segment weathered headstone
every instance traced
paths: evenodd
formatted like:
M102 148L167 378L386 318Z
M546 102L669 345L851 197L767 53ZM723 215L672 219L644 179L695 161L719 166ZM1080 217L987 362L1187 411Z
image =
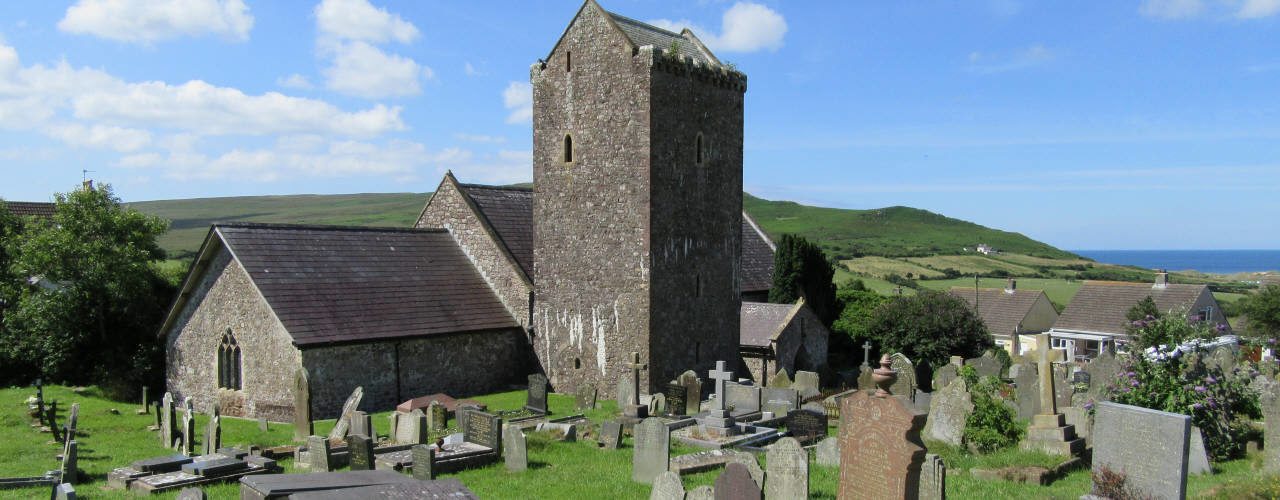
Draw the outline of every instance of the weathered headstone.
M648 416L648 408L639 404L639 397L641 389L640 382L641 371L647 368L649 364L640 362L640 355L637 351L630 354L630 361L625 366L631 370L629 398L626 404L622 405L621 408L624 416L635 418L644 418Z
M816 462L818 465L839 467L840 463L839 437L828 437L819 442L816 448Z
M1189 416L1108 402L1102 402L1096 405L1094 450L1092 465L1095 478L1104 469L1123 475L1125 487L1140 497L1178 499L1185 498L1188 463L1189 436L1191 425Z
M633 384L629 376L625 375L619 378L616 393L615 391L617 405L620 410L630 403L635 395L633 391Z
M679 384L685 386L686 390L686 407L683 414L688 415L694 415L700 412L701 392L701 381L697 376L695 372L688 370L681 374L675 381Z
M818 373L814 372L800 370L796 372L792 388L798 391L803 401L821 394L820 389L820 378Z
M941 457L935 454L926 454L924 462L922 466L919 493L919 500L945 500L945 487L946 467Z
M799 407L800 397L798 391L793 388L787 388L767 387L760 390L761 398L761 410L770 412L779 417L784 416L789 412Z
M195 422L193 411L188 408L184 412L182 419L182 453L189 456L193 454L194 450L194 439L196 435Z
M934 371L932 382L932 386L935 391L947 386L954 380L959 377L959 367L953 363L948 363L939 368Z
M427 422L427 418L421 409L415 409L405 416L401 416L399 423L400 427L404 432L397 434L397 441L403 444L424 444L428 441Z
M601 425L598 444L605 449L616 449L621 446L622 438L622 428L621 424L615 421L605 421Z
M812 444L827 437L828 431L828 423L825 413L804 409L790 411L786 415L786 424L788 432L802 444Z
M55 500L74 500L77 498L76 491L73 484L64 482L54 487L52 498Z
M1259 400L1262 409L1264 424L1263 443L1280 443L1280 383L1268 380L1258 386ZM1280 446L1267 445L1263 449L1264 458L1263 463L1263 471L1274 474L1280 472Z
M712 500L716 499L713 487L709 485L703 485L688 491L684 500Z
M781 369L767 382L766 387L783 388L790 388L793 382L785 369Z
M308 436L307 443L308 450L307 461L311 472L329 472L332 462L330 458L330 443L324 436Z
M578 411L590 410L595 408L598 393L597 388L593 385L581 385L575 393L575 409Z
M650 494L650 500L685 500L686 493L679 474L672 471L666 471L657 476L653 483L653 487Z
M920 469L926 452L918 435L926 416L913 412L901 398L891 396L887 390L894 386L894 377L890 356L886 355L881 358L881 367L875 371L878 391L860 390L842 399L840 434L840 477L837 490L839 499L886 498L912 498L918 494Z
M760 411L761 388L754 386L748 386L736 383L728 383L725 387L726 404L733 409L734 414L752 413Z
M428 445L414 445L411 449L413 463L412 476L416 479L427 481L426 480L435 480L435 470L434 465L436 450Z
M1103 349L1100 354L1090 361L1085 371L1089 374L1089 388L1087 392L1089 398L1095 401L1103 400L1108 388L1112 384L1120 370L1120 366L1113 353L1108 349Z
M808 498L808 481L809 477L808 462L808 453L796 439L788 437L781 439L767 448L766 455L766 471L764 496L768 498L794 498L799 499Z
M643 420L640 424L636 425L633 432L635 447L633 457L633 481L644 483L651 483L661 473L668 470L670 457L669 452L670 429L659 419L650 417Z
M1188 474L1193 475L1211 473L1212 469L1204 443L1203 434L1200 428L1196 426L1192 426L1189 437L1188 458Z
M932 397L927 420L922 436L927 439L934 439L955 446L963 446L963 437L965 425L967 418L974 410L974 405L968 391L967 384L962 377L953 381L947 386L936 392Z
M663 394L666 401L666 413L660 413L658 414L681 415L686 415L687 405L686 394L687 396L687 388L683 385L676 383L670 383L665 386Z
M348 434L356 434L370 437L372 433L370 432L369 425L370 421L369 416L365 411L356 410L349 413L350 425Z
M203 490L197 487L191 487L180 490L175 500L207 500L207 495Z
M203 455L209 455L215 453L221 446L221 436L220 417L215 409L214 413L210 417L206 429L203 442Z
M746 468L750 476L755 483L757 488L763 489L765 481L765 475L764 470L760 467L755 454L742 451L735 451L730 453L729 462L741 464Z
M1055 365L1053 369L1055 408L1060 407L1071 406L1074 393L1073 374L1073 366L1067 362L1063 364Z
M1233 346L1220 346L1213 349L1206 359L1206 366L1220 370L1224 373L1230 373L1234 370L1236 363L1236 348Z
M1017 418L1022 419L1030 419L1039 412L1039 394L1038 379L1034 364L1028 363L1016 363L1010 367L1010 375L1015 386L1015 394L1017 409Z
M965 365L973 367L979 377L991 376L1001 378L1003 366L999 359L995 357L995 355L989 350L978 357L965 360Z
M914 363L902 353L894 353L890 356L891 364L891 368L896 372L897 376L896 380L889 390L893 395L906 398L910 401L914 401L918 385L916 384Z
M61 469L62 473L62 481L65 483L75 484L78 479L78 444L76 440L69 437L65 446Z
M314 432L312 427L310 401L309 376L305 368L299 367L294 374L293 386L294 420L294 441L303 441Z
M548 409L547 398L548 382L547 377L542 374L536 373L528 376L528 384L526 401L524 408L530 411L541 414L548 414Z
M148 391L148 387L144 385L142 388L141 407L137 413L140 414L145 414L149 413L150 406L149 402Z
M359 385L353 391L344 404L338 420L329 434L329 439L336 439L345 437L350 429L351 423L351 413L356 411L363 397L363 388Z
M509 426L504 429L503 434L504 449L503 452L506 469L512 472L521 472L528 468L527 442L524 433L519 427L513 426Z
M759 485L752 479L746 467L739 463L729 463L715 481L714 492L716 500L761 500L761 491Z
M438 432L447 428L447 424L448 416L446 407L441 403L433 401L428 407L427 415L428 419L428 427L431 432Z
M374 470L374 444L371 438L367 436L359 434L351 434L346 437L349 454L350 452L350 469L354 471L359 470Z
M175 421L173 413L173 397L170 392L166 392L163 397L161 402L162 406L161 410L162 416L160 426L160 434L162 445L167 448L172 448L174 433L174 427Z
M258 427L259 432L268 432L270 428L269 423L265 417L260 417L257 419Z
M667 408L667 404L665 394L659 393L650 395L650 397L648 405L650 414L656 416L664 415Z

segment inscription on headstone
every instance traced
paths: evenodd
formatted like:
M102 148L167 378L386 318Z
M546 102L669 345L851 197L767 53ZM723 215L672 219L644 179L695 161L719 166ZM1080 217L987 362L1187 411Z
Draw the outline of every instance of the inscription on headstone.
M350 469L354 471L361 470L374 470L374 462L373 441L369 437L359 434L349 434L346 439L350 456Z
M501 418L495 415L475 410L469 410L466 426L463 430L465 441L484 446L497 450L501 450Z
M893 353L890 357L891 363L891 367L897 374L894 384L890 387L889 392L897 396L906 397L909 401L914 401L917 388L915 373L915 367L911 360L901 353Z
M331 467L330 452L330 443L324 436L308 436L307 443L308 449L307 462L311 472L329 472Z
M792 498L799 499L808 498L808 481L809 477L808 460L808 454L797 439L787 437L780 440L767 448L766 455L766 470L764 496L768 498Z
M912 412L898 397L882 397L870 395L868 391L860 390L842 400L840 434L840 477L838 485L838 498L846 500L869 498L910 498L918 494L920 468L926 452L918 435L926 416Z
M660 419L651 417L645 419L634 427L634 436L635 448L633 456L633 481L644 483L651 483L660 474L669 469L669 446L670 432L668 428Z
M428 445L414 445L411 449L413 461L413 467L412 474L415 479L424 480L435 480L434 467L433 467L435 458L436 450Z
M547 395L548 381L545 375L535 373L528 376L528 385L525 409L542 414L548 413L547 402Z
M683 385L676 383L668 383L664 389L664 393L666 401L667 414L672 415L686 415L687 405L686 395L688 389Z
M820 413L809 410L802 409L789 411L786 415L786 425L789 433L803 444L812 444L827 437L828 433L827 419L825 413Z
M1096 405L1094 437L1093 469L1095 476L1104 468L1124 475L1126 488L1130 488L1139 495L1162 499L1185 499L1188 467L1189 436L1191 425L1189 416L1103 401Z

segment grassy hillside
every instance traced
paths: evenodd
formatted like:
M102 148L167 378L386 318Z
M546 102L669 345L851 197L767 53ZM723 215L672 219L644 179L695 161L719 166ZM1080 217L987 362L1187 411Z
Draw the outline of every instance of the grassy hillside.
M829 254L842 259L865 255L894 256L923 256L933 254L960 254L965 246L972 250L978 243L984 243L1006 252L1055 259L1079 259L1075 255L1031 239L1018 233L997 230L923 210L907 207L893 207L869 210L859 210L813 207L785 201L771 201L744 195L744 209L772 236L787 233L797 233L820 243Z

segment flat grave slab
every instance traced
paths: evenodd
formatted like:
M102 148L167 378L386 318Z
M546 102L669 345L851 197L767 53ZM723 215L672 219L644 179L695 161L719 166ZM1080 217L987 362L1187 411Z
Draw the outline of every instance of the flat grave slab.
M308 500L391 499L395 500L424 499L455 499L462 500L479 498L458 480L453 478L437 480L365 486L336 490L304 492L292 495L289 497L295 500Z
M182 472L204 477L219 477L248 469L250 465L245 462L234 458L227 457L225 458L197 461L183 465Z
M716 436L703 430L701 425L690 425L671 432L672 438L684 443L701 448L712 449L718 449L752 445L775 439L784 435L780 430L744 424L737 424L738 433L725 436Z
M714 449L690 454L680 455L671 458L669 464L669 470L680 475L693 474L722 467L731 460L736 452L719 449Z
M371 471L329 472L302 474L268 474L249 476L240 479L242 499L259 499L263 500L284 498L297 493L343 489L379 485L420 482L416 479L393 471L382 470Z
M139 470L132 467L121 467L114 469L108 473L108 488L119 489L127 489L132 482L137 478L152 475L152 473Z
M192 462L194 459L181 454L172 455L150 458L136 461L131 464L131 467L140 471L155 473L172 472L180 470L181 466Z

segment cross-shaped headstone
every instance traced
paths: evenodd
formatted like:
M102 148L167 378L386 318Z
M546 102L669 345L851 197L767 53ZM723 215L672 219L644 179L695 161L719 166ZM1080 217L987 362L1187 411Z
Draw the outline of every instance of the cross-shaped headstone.
M868 341L863 343L862 347L864 351L864 360L861 367L869 367L869 353L872 345Z
M631 362L626 365L627 367L632 369L632 381L633 387L630 404L635 405L639 405L639 391L640 386L639 379L641 370L647 368L647 363L640 363L640 357L638 352L631 352Z
M726 410L726 400L725 385L726 381L731 380L733 375L732 372L725 370L725 361L717 361L715 369L709 372L709 377L715 380L716 403L715 410Z
M1053 374L1053 363L1065 361L1064 351L1051 348L1051 334L1045 333L1036 335L1037 342L1036 355L1041 390L1040 397L1041 414L1052 415L1057 413Z

